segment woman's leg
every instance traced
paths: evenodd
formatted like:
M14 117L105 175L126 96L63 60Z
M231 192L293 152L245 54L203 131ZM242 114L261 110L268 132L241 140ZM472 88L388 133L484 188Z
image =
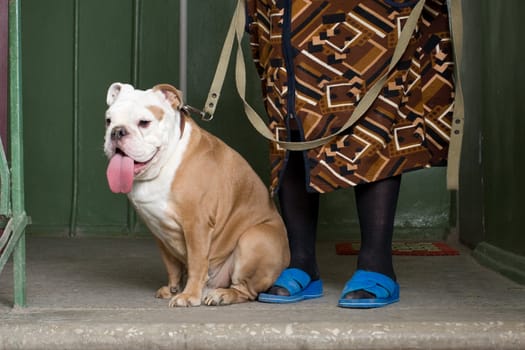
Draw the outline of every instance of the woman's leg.
M359 185L355 187L355 194L358 214L361 232L361 247L358 259L357 268L368 271L377 272L396 280L392 258L392 249L391 251L395 215L401 179L401 175L371 183ZM376 297L365 291L358 291L347 294L346 298L350 299L355 298L367 298Z
M291 256L290 268L298 268L304 271L314 280L319 279L319 273L316 256L316 238L319 204L319 193L310 193L306 191L304 163L302 153L292 151L289 156L288 163L283 176L278 195L281 211L287 230ZM288 291L282 288L273 287L267 292L272 294L289 295Z

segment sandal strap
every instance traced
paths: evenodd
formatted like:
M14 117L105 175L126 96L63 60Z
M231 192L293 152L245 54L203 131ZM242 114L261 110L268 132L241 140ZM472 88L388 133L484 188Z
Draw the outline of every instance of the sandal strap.
M287 290L292 295L302 291L308 286L311 281L310 277L307 273L300 269L296 268L288 268L283 271L274 284L274 286L283 288Z
M397 283L389 277L379 273L361 270L357 270L349 282L345 286L345 287L341 295L346 296L348 293L360 290L364 290L375 295L378 298L387 298L393 295L397 287Z

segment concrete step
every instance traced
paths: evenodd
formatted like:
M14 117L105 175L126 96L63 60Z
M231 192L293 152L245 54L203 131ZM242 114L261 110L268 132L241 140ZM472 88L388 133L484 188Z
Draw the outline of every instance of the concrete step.
M153 298L154 291L165 281L165 273L153 239L77 238L71 239L29 237L27 257L28 307L12 309L12 280L9 265L0 277L0 349L302 349L525 349L525 288L477 264L467 249L458 246L462 253L458 256L434 257L395 257L396 271L401 288L401 301L385 308L364 310L341 309L336 306L343 285L354 271L356 256L339 256L335 254L335 242L320 242L318 248L319 262L325 287L325 297L295 304L277 305L254 302L222 307L168 308L167 301Z

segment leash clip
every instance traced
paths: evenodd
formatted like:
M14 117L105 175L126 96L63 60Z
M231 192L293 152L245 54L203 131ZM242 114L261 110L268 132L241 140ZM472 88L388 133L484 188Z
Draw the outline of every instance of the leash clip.
M212 120L214 117L212 114L202 111L196 108L186 104L187 105L182 106L182 108L181 109L185 111L189 114L197 114L200 116L201 120L208 122Z

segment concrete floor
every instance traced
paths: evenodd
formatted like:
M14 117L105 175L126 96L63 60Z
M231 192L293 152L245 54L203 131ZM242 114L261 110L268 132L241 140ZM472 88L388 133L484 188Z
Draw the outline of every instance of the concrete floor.
M343 285L353 271L357 259L353 256L336 256L334 242L320 242L319 247L319 261L325 286L324 298L287 305L274 305L255 302L230 306L169 309L166 301L153 298L154 292L165 280L164 270L153 239L77 238L73 239L29 237L27 243L27 308L12 309L12 268L9 264L0 277L0 349L342 349L525 349L525 288L481 266L472 259L469 250L462 248L459 256L437 257L395 257L396 270L401 287L401 302L381 309L353 310L337 308L336 303Z

